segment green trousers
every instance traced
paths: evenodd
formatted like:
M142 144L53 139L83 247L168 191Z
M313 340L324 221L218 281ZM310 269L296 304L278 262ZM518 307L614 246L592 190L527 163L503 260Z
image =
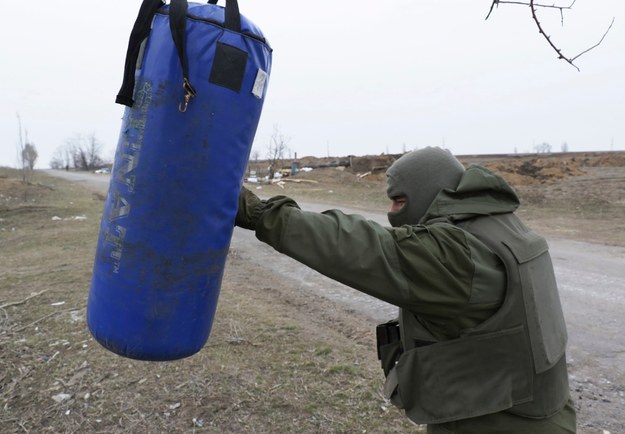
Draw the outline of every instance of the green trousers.
M427 426L427 434L485 434L489 433L506 434L572 434L576 433L576 413L572 402L570 398L564 408L558 414L546 419L538 420L521 417L504 412L448 423Z

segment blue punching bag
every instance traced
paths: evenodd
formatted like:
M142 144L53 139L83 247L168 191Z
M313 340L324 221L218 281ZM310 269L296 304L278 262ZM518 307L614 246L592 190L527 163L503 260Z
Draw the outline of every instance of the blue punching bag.
M167 6L160 0L144 0L130 38L124 80L116 102L126 105L110 183L101 223L87 308L87 320L90 331L100 344L119 355L142 360L171 360L190 356L201 349L208 338L216 309L223 271L233 229L241 184L261 112L271 65L271 50L261 31L250 21L240 14L236 0L227 0L225 5L190 3L174 0Z

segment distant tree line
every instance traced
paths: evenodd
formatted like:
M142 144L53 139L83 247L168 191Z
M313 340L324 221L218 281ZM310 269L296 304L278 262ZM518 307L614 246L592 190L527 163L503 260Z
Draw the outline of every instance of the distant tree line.
M65 143L57 148L53 154L50 163L50 167L54 169L62 169L66 170L73 169L87 171L91 171L100 167L106 163L101 156L102 148L102 143L96 138L95 134L85 135L78 134L68 139Z
M101 157L102 145L93 133L89 135L84 135L78 134L66 140L64 144L58 147L53 154L49 163L51 168L56 169L63 169L67 170L72 169L90 171L102 167L105 163L104 159ZM17 113L18 128L17 155L18 168L22 173L22 178L23 182L29 182L31 173L34 169L38 156L38 152L34 143L28 139L28 131L22 127L22 121L19 113Z
M551 153L552 151L552 147L548 142L544 142L533 146L536 153ZM569 152L569 146L567 142L563 142L561 146L561 152Z

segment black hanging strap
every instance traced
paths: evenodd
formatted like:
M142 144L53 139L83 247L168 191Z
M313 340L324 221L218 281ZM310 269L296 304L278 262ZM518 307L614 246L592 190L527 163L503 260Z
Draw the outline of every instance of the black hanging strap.
M188 63L185 46L186 34L186 15L188 8L188 4L186 0L171 0L169 12L170 16L169 18L170 29L181 65L183 73L183 78L188 79Z
M187 0L172 0L170 4L170 28L172 36L180 62L182 69L184 97L184 103L179 104L179 111L185 112L191 99L197 94L189 79L189 71L185 45L186 37L186 16L188 8Z
M240 21L241 22L239 9L237 0L226 0L224 26L228 29L237 32L241 31ZM215 5L218 3L218 0L209 0L207 3Z
M239 9L237 0L226 0L225 15L224 24L227 29L237 32L241 32L241 21Z
M153 18L158 9L164 5L163 0L144 0L141 6L130 36L124 70L123 82L116 99L116 103L122 104L130 107L134 104L133 97L135 82L135 70L142 43L149 35Z
M116 98L116 102L131 107L134 102L132 98L135 84L135 70L142 42L149 36L152 20L158 9L164 5L163 0L143 0L139 13L131 33L126 59L122 86ZM197 94L189 79L189 69L185 46L186 40L186 18L188 7L187 0L171 0L169 12L170 29L182 69L183 77L184 102L179 105L180 112L186 111L189 101ZM224 27L230 31L241 32L241 20L237 0L226 0L224 15ZM216 4L218 0L209 0L208 4Z

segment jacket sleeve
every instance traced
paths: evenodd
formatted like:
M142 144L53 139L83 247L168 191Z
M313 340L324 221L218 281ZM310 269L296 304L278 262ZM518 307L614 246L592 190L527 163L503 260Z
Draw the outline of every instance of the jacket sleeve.
M335 209L319 213L302 211L293 200L282 196L268 200L255 228L257 238L285 254L329 277L365 293L429 319L454 317L464 310L471 298L475 267L466 233L453 225L405 226L398 228L387 228L357 215L348 215Z

